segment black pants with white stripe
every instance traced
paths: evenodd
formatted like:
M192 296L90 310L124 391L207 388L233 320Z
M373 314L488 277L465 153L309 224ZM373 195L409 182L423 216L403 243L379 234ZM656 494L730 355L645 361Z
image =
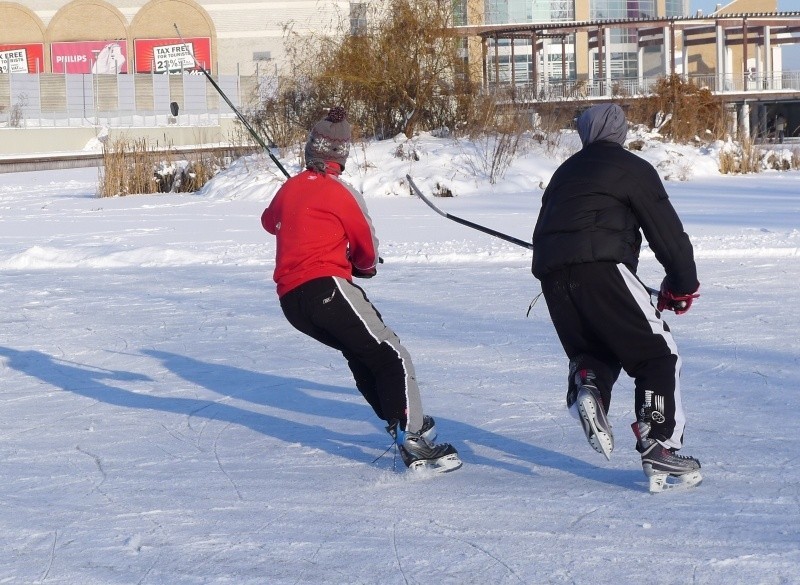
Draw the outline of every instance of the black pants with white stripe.
M322 277L305 283L281 297L280 303L287 320L298 330L324 344L342 352L354 377L356 386L380 419L389 422L397 419L405 430L416 432L422 427L422 408L420 394L411 357L394 332L385 325L380 314L367 298L363 289L344 279L337 277Z
M594 370L605 408L609 408L612 388L622 368L635 382L635 411L638 418L652 424L651 437L662 442L668 447L681 448L685 419L682 405L679 380L681 360L669 328L653 305L645 287L625 265L599 262L575 265L547 275L540 282L555 329L573 368Z

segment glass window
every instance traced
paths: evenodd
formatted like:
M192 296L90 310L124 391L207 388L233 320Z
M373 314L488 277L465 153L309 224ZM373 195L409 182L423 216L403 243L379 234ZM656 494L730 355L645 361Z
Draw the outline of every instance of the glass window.
M487 0L485 4L485 20L487 24L506 24L509 22L508 17L508 4L506 0Z
M634 18L650 18L656 16L656 0L595 0L591 2L590 11L590 19L611 19ZM676 0L679 2L683 0Z
M501 24L521 22L553 22L574 20L574 8L575 0L486 0L484 7L484 16L487 24ZM641 0L645 2L653 2L656 0Z
M468 24L467 19L467 0L455 0L453 4L453 22L454 26L463 26Z
M666 12L665 16L669 17L673 17L684 16L688 14L688 4L686 0L666 0L665 10Z
M636 52L612 52L610 56L610 75L612 79L629 78L635 78L638 74L638 61ZM595 79L599 77L599 57L595 55L593 67ZM604 70L604 77L606 72Z

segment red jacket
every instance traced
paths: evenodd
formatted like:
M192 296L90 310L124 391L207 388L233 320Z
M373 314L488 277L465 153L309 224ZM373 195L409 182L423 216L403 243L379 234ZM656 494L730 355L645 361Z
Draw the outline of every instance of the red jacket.
M274 274L278 295L282 296L303 283L319 277L336 276L351 280L353 267L362 271L369 271L378 264L378 243L363 197L339 180L336 174L306 170L288 180L278 191L261 218L263 228L277 237L276 264Z

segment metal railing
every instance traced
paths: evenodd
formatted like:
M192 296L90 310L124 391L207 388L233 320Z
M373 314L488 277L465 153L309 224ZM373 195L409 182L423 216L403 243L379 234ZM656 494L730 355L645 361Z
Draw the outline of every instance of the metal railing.
M234 114L204 76L190 75L132 74L128 75L60 74L0 74L0 127L75 127L98 126L119 127L184 125L195 126L218 125L221 117L230 117ZM513 84L501 77L500 84L491 80L486 90L514 101L534 102L652 96L654 86L662 77L612 79L610 83L605 80L565 80L540 77L536 83L519 81ZM748 93L759 94L800 92L800 71L787 71L773 74L705 75L681 76L686 80L720 95L728 93ZM258 76L218 76L217 82L238 109L257 94ZM172 101L178 103L180 114L177 118L169 109Z
M511 83L506 80L499 83L490 82L487 89L491 93L507 93L510 99L521 101L553 101L595 99L606 99L614 97L642 97L651 95L661 77L611 79L610 83L605 80L546 79L542 76L535 84L531 81ZM706 88L717 95L749 93L758 94L800 92L800 71L785 71L780 73L766 74L682 75L681 78L701 88Z
M220 117L233 115L232 111L204 76L189 75L136 74L122 75L88 74L0 74L0 127L62 127L107 126L111 127L164 126L177 123L197 126L218 125ZM218 84L236 107L241 107L245 96L254 95L255 77L230 75L216 77ZM179 104L179 117L172 115L171 106L173 102Z

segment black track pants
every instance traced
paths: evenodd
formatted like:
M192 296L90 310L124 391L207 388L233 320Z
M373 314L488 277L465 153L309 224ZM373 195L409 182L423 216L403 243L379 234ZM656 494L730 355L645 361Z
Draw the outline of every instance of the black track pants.
M380 315L361 288L344 279L336 277L324 277L307 282L281 297L280 304L287 319L296 329L326 345L342 352L352 372L358 389L379 417L385 421L399 420L404 430L417 431L422 427L422 408L420 394L411 357L394 332L385 325Z
M668 327L650 301L650 296L644 286L626 266L609 262L576 265L547 275L540 281L553 323L565 352L575 368L595 370L598 386L608 409L612 387L621 368L635 380L635 411L640 420L645 420L652 425L651 437L664 442L667 447L681 448L686 416L682 406L679 380L681 360Z

